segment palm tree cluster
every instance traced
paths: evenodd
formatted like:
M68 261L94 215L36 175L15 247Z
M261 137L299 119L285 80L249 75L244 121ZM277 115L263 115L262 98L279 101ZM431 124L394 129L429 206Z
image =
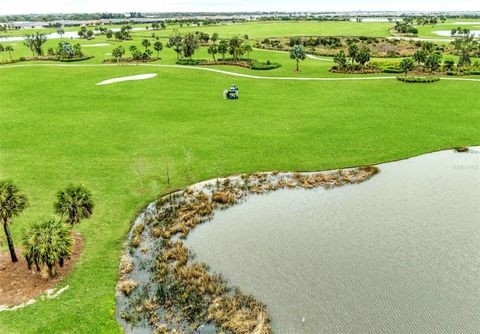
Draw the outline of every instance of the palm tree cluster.
M56 276L56 265L63 266L65 260L69 259L72 252L74 242L71 236L71 226L78 224L81 220L90 218L93 212L94 205L91 192L82 185L70 185L57 193L57 199L54 204L54 208L58 217L40 220L29 227L23 235L24 255L30 270L33 265L39 270L43 267L47 267L49 276ZM18 262L10 229L14 217L18 216L28 205L28 200L25 194L12 181L0 181L0 220L3 225L11 257L12 262Z
M63 267L65 261L69 259L73 251L74 240L71 236L71 231L65 223L58 219L53 218L36 222L29 227L23 237L24 253L29 269L35 266L37 271L41 271L41 267L46 266L50 277L56 276L56 265Z

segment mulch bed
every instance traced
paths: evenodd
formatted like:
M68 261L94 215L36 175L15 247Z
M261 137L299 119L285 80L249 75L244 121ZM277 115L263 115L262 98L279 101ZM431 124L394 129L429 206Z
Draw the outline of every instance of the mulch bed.
M64 279L71 271L76 261L81 254L83 247L83 242L79 233L74 232L73 235L75 242L74 250L70 260L66 262L62 268L58 268L57 277L48 280L42 272L33 272L28 269L26 260L22 255L22 250L17 247L16 252L20 260L16 263L12 263L10 257L10 253L7 251L0 254L0 305L6 305L11 306L20 304L38 296L48 289L53 288L56 284Z

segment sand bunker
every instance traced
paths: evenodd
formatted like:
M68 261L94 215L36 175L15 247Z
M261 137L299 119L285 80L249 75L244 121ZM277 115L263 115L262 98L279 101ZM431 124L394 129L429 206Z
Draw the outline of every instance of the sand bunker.
M80 46L85 47L95 47L108 46L111 44L105 43L100 43L96 44L83 44Z
M150 74L144 74L131 76L116 78L107 80L97 83L97 85L106 85L115 83L119 82L137 80L143 80L152 78L158 75L156 73L152 73Z

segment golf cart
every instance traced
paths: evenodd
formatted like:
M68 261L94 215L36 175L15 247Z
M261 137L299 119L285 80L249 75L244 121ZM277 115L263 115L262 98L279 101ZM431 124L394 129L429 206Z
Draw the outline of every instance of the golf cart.
M238 87L234 84L232 84L229 89L224 91L224 98L227 99L238 99L239 97L238 93L239 91Z

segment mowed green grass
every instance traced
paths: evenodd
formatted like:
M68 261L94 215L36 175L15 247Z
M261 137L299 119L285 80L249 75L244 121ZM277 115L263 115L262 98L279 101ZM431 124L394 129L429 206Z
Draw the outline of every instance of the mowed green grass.
M479 144L478 82L460 82L444 81L431 85L409 85L392 80L372 81L314 82L255 80L186 69L114 66L110 67L50 67L0 68L0 98L2 102L0 148L0 179L13 179L28 195L31 205L12 227L17 246L23 227L41 217L51 216L55 192L69 183L83 183L94 193L96 205L94 216L75 228L83 234L85 242L84 252L72 273L61 285L71 287L56 300L40 302L17 311L0 313L0 333L121 333L115 319L115 287L120 253L130 223L144 206L166 191L202 180L235 173L276 170L319 170L379 163L455 146ZM152 79L97 87L96 82L116 77L153 72L159 75ZM241 98L237 101L225 101L221 92L234 81L240 88ZM166 184L166 161L170 165L171 185Z

